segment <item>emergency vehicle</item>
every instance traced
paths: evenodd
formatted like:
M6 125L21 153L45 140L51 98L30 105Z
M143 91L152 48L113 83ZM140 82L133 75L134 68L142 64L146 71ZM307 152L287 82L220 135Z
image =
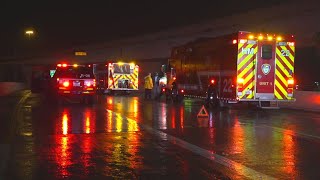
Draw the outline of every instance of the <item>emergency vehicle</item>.
M67 98L68 100L76 98L87 103L93 103L94 99L94 95L96 94L96 81L93 74L93 69L91 64L68 64L64 63L62 64L57 64L56 71L52 79L51 84L53 87L54 92L57 96L59 102L64 102Z
M295 46L295 40L293 35L276 34L266 33L256 33L241 31L235 33L211 38L201 38L178 47L172 49L171 56L168 62L168 71L173 72L179 87L184 89L186 94L196 96L204 96L209 83L212 79L217 83L218 93L218 99L221 106L227 103L248 102L255 102L260 106L269 106L272 101L276 102L283 101L294 101L293 91L294 87L294 68Z
M117 62L113 62L115 63L108 63L103 65L101 64L94 64L94 73L96 78L99 83L99 88L104 90L105 93L123 92L130 93L131 91L138 90L138 84L139 66L133 63ZM104 68L101 67L104 66Z

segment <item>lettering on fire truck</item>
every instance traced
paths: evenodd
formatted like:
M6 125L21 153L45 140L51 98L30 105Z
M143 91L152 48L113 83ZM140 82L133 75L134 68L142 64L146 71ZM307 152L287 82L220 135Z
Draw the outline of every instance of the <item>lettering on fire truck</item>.
M254 48L242 48L242 53L244 54L248 54L253 55L254 53Z

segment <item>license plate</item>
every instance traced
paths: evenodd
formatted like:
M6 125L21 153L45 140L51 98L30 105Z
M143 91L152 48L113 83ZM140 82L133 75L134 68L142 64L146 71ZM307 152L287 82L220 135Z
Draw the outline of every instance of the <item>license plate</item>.
M75 86L79 87L80 86L80 82L73 82L73 86Z
M81 94L81 92L79 91L72 91L72 94Z

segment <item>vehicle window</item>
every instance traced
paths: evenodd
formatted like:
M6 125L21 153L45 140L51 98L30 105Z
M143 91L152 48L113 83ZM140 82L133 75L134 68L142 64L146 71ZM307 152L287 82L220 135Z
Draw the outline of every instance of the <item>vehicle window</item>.
M56 77L73 78L79 79L94 78L93 71L93 69L92 68L84 67L67 67L65 68L58 68L54 76Z
M272 45L262 45L262 59L271 59L272 57Z
M128 64L123 64L121 65L117 64L113 64L114 69L114 73L129 74L130 74L130 65Z

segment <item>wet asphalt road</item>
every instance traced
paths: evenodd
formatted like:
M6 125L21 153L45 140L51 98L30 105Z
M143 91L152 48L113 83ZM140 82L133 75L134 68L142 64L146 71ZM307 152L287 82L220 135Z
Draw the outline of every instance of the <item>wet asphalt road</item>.
M38 95L31 95L25 102L19 105L19 111L14 115L17 122L17 135L14 140L7 179L273 179L320 179L320 113L291 110L258 110L242 106L236 106L230 109L210 109L208 118L197 118L197 114L201 107L203 100L193 99L185 99L183 103L177 104L170 102L146 100L138 96L99 96L95 105L86 105L75 103L57 106L45 101Z

